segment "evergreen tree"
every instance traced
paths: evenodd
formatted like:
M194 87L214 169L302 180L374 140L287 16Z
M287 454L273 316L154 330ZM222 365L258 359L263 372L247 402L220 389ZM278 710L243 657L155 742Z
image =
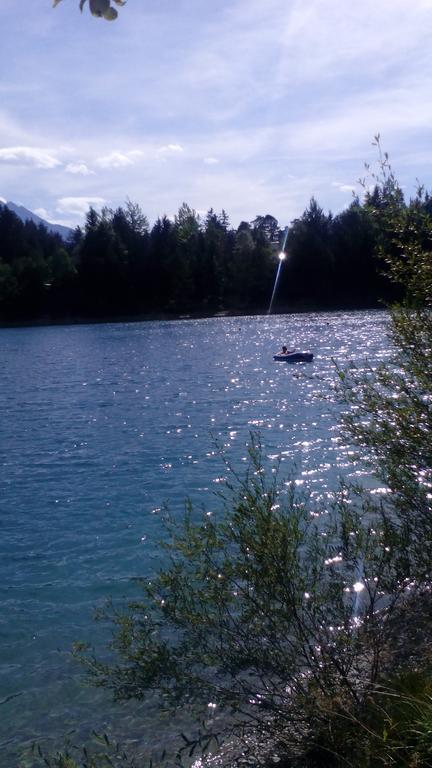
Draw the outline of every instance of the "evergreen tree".
M331 231L331 240L334 257L333 294L340 306L357 306L362 303L368 306L377 306L383 301L390 298L391 294L388 281L380 272L384 268L379 263L377 256L378 229L373 216L369 208L361 205L357 198L348 208L333 219Z
M189 311L195 304L197 300L195 278L195 271L198 258L201 248L200 218L188 204L184 202L180 207L175 219L176 239L176 247L171 259L172 282L173 288L170 300L171 307L178 311Z
M255 231L263 233L267 239L273 246L279 246L281 231L277 219L270 214L266 214L265 216L260 215L256 216L251 225Z
M79 249L78 274L83 310L91 315L108 315L112 312L127 311L125 298L127 294L127 253L124 245L113 227L113 213L106 208L99 215L94 209L90 209L87 218L84 237Z
M175 290L176 276L173 266L174 257L177 242L175 225L165 216L156 221L151 231L150 237L149 268L149 283L152 287L153 300L150 306L154 309L165 310L170 306L171 298Z
M334 286L335 265L331 244L331 234L332 218L331 214L326 215L313 197L308 207L303 214L301 218L294 220L288 234L287 248L289 256L281 284L280 294L287 295L289 299L303 299L321 307L336 304Z

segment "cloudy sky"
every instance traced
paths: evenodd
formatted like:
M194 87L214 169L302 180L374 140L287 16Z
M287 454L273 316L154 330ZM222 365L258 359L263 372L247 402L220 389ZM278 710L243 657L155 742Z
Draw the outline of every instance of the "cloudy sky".
M432 0L230 0L129 0L114 23L100 20L78 11L78 0L64 0L53 10L51 0L0 0L0 197L24 205L50 220L71 225L82 223L89 204L116 207L128 198L139 203L152 222L160 214L174 215L183 200L199 211L226 209L233 224L271 212L283 226L302 213L313 194L324 208L337 212L349 203L366 161L374 162L373 136L379 131L398 178L410 194L418 180L432 186Z

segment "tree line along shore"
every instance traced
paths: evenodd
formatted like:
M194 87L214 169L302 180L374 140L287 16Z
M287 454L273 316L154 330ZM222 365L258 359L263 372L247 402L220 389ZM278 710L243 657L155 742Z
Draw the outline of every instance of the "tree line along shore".
M203 218L184 202L173 220L162 215L151 227L140 206L130 201L115 210L104 208L100 213L90 207L83 227L76 227L67 241L30 221L23 222L4 205L0 205L0 322L4 324L18 322L175 317L186 314L207 315L223 312L234 314L267 311L282 245L288 256L282 267L274 305L274 311L379 307L397 298L401 292L386 277L387 266L376 255L383 241L376 213L384 203L382 190L377 186L361 201L357 198L339 215L326 214L314 198L301 216L290 223L287 235L274 217L267 213L233 228L225 211L218 214L211 209ZM432 204L428 196L421 202L427 212ZM401 197L399 204L407 209L414 205Z

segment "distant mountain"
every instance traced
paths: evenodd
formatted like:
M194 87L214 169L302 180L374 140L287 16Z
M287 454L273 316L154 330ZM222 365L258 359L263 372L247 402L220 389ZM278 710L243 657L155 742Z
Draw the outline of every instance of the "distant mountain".
M50 223L26 208L24 206L18 205L8 200L5 204L9 210L10 210L23 222L30 220L37 225L43 224L50 232L60 235L66 241L74 231L70 228L62 225Z

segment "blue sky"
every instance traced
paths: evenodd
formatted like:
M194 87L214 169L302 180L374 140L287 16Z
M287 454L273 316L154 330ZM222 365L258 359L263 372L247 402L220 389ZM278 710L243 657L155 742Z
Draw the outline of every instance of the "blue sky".
M429 188L432 178L432 0L261 0L129 0L114 23L100 20L78 11L78 0L64 0L53 10L50 0L1 0L0 91L0 197L25 205L51 221L72 225L83 223L88 204L116 207L128 198L139 203L152 223L159 214L174 215L184 200L199 212L226 209L233 225L270 212L284 225L302 213L313 194L325 209L337 213L349 203L366 161L373 162L377 152L370 144L378 131L397 175L409 195L418 179Z

